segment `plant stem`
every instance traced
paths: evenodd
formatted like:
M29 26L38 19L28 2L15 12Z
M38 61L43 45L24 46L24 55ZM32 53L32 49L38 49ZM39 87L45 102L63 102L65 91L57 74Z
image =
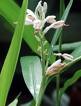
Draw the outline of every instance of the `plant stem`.
M60 83L60 74L57 74L56 79L56 106L60 106L60 102L59 95L59 89L60 85L59 87Z
M41 52L41 56L42 70L42 76L43 76L40 89L38 97L36 102L36 106L40 106L42 98L43 98L43 95L46 87L46 83L45 70L45 63L44 50L44 40L43 36L44 36L42 32L40 32L39 35L41 42L40 40Z
M58 73L56 77L56 106L60 106L60 96L59 98L60 94L59 96L60 83L60 73ZM60 53L62 48L62 32L60 33L59 42L59 48L58 52Z
M43 77L40 90L39 93L36 104L36 106L40 106L42 98L43 98L43 96L46 86L46 77Z
M42 36L44 36L42 32L40 32L39 35L41 42L40 40L41 52L41 57L42 69L42 76L45 76L45 71L44 73L45 69L45 63L44 50L44 37Z
M57 93L56 91L57 96L56 94L56 98L57 102L56 100L56 106L60 106L60 95L59 91L60 87L60 73L58 73L56 77L56 85ZM60 0L60 10L59 17L61 18L62 15L65 9L64 0ZM62 49L62 30L59 37L59 48L58 52L60 53Z

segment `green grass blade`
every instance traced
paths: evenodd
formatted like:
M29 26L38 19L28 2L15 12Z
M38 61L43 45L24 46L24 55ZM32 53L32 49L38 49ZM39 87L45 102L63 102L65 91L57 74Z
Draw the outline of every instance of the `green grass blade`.
M25 15L27 7L28 1L29 0L24 0L23 3L20 16L17 27L16 27L12 40L9 50L7 55L3 66L2 69L0 77L0 106L5 106L6 99L9 91L10 87L14 74L17 62L20 49L22 40L24 27Z
M80 46L81 45L81 41L77 41L79 42L70 43L66 43L62 44L62 51L66 51L73 50ZM53 49L54 52L59 50L59 45L55 45Z
M81 70L79 70L75 72L73 76L64 83L64 85L60 90L60 96L64 95L63 94L68 88L69 87L77 81L81 76ZM79 47L75 49L72 53L72 55L73 55L75 59L74 60L71 64L73 64L80 60L81 60L81 46L79 46ZM70 64L70 63L69 62L69 64Z
M60 18L61 18L64 12L65 8L64 0L60 0L60 11L59 9L60 13Z
M60 96L62 96L67 89L69 87L77 81L81 76L81 70L77 70L79 71L76 71L74 75L69 79L65 82L63 88L60 89Z
M61 19L62 20L66 21L67 18L72 5L73 1L74 0L70 0L70 1L67 6ZM62 30L62 28L58 28L60 29L57 29L53 37L51 44L52 45L54 46L56 43Z
M0 3L0 15L4 17L12 26L15 24L12 24L18 20L18 16L20 12L20 9L16 3L12 0L1 0Z
M48 61L52 52L52 50L54 47L57 41L62 30L62 28L58 28L60 29L57 29L55 33L51 42L50 51L49 49ZM72 5L73 1L74 0L70 0L70 1L67 6L61 19L65 21L66 21L68 15Z
M80 56L81 56L81 45L80 45L71 53L74 57L75 58L76 58Z

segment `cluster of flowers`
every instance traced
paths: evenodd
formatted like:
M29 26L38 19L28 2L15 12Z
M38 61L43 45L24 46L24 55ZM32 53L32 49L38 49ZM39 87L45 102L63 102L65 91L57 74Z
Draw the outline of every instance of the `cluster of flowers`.
M27 13L25 21L25 25L33 25L33 28L36 29L34 30L38 32L42 30L43 30L43 31L45 35L45 32L46 34L48 30L52 28L55 28L56 29L64 26L65 25L63 20L58 21L57 22L55 18L57 17L53 15L45 17L47 10L47 4L45 1L42 6L42 1L39 1L37 7L35 8L35 12L34 12L29 9L27 9ZM46 22L50 24L51 25L47 26L44 30L43 29Z
M33 25L33 29L34 28L36 32L40 32L41 31L45 34L52 28L56 28L54 29L60 28L64 26L65 26L65 24L63 20L58 21L57 22L55 18L57 17L53 15L45 17L47 10L47 4L45 1L42 5L42 1L39 1L37 7L35 8L35 12L34 12L29 9L27 9L27 11L25 12L27 12L25 21L25 25ZM57 70L61 70L66 64L61 62L63 61L60 59L57 60L57 61L52 64L52 65L47 68L46 75L49 75L50 76L55 74L59 71ZM66 60L72 61L73 60L73 56L66 53L62 54L63 53L58 53L54 55L59 56L60 56L64 58ZM45 23L49 23L49 25L48 26L44 28Z

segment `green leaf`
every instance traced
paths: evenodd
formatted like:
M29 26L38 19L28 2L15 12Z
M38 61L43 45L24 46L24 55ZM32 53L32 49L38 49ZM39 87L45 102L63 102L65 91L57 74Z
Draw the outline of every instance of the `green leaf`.
M72 54L74 57L75 58L79 57L80 55L81 57L81 45L78 45L80 46L76 48L72 53Z
M63 94L67 89L69 87L77 81L81 76L81 70L77 70L79 71L76 71L74 75L69 79L65 82L63 88L60 89L60 96L64 95Z
M16 3L12 0L1 0L0 3L0 15L4 17L13 27L14 23L15 22L18 20L18 16L20 12L20 9Z
M77 48L78 50L78 48L81 44L81 41L77 41L79 42L69 43L62 44L62 51L66 51L73 50ZM59 45L55 45L53 49L53 51L58 51L59 49ZM77 54L77 49L76 52ZM74 54L76 53L71 53ZM80 48L80 50L81 50L81 49Z
M28 0L24 0L23 3L21 11L19 18L19 20L13 36L10 47L8 52L4 63L1 71L0 80L0 106L5 106L6 99L9 91L10 87L14 74L18 58L21 45L23 34L24 27L25 15L27 7Z
M42 79L42 69L40 59L36 56L26 56L28 57L24 56L26 57L22 57L20 61L21 61L22 72L23 74L24 80L28 88L35 100L36 100L39 93L41 83Z
M57 29L55 33L51 42L51 44L49 52L48 58L48 60L51 54L52 50L54 47L59 37L62 30L62 28L58 28L60 29ZM66 21L67 18L71 7L73 2L73 0L70 0L70 1L67 6L61 19L62 20Z
M63 14L65 9L65 5L64 0L60 0L60 11L59 9L60 13L59 17L60 15L60 19L61 18Z
M8 105L9 106L17 106L18 102L18 101L17 97L13 102Z
M74 0L70 0L70 1L67 6L61 19L62 20L66 21L67 18L72 5L73 1ZM57 29L52 40L52 45L54 46L57 41L62 30L62 28L58 28L60 29Z
M37 50L39 43L36 39L34 35L34 30L32 26L25 26L24 33L24 39L26 42L30 47L33 51L37 53Z
M63 94L68 88L69 87L77 81L81 76L81 70L79 70L75 72L74 75L65 82L64 85L60 90L60 96L64 95ZM75 59L73 63L72 64L80 60L81 60L81 46L79 46L79 47L75 49L72 53L72 55L73 55Z
M60 89L60 96L62 96L62 95L67 89L69 87L77 81L81 76L81 70L77 70L79 71L76 71L72 77L65 82L63 88ZM72 64L80 60L81 60L81 46L79 46L79 47L75 49L72 53L72 54L74 57L75 58L73 63Z

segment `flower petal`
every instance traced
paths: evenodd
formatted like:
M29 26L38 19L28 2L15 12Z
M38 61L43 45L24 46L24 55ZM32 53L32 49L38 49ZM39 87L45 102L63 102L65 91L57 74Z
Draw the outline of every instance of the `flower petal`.
M25 24L26 25L33 25L33 24L32 20L31 20L27 18L26 17Z
M41 6L42 1L39 1L38 4L35 9L35 15L36 15L39 20L42 15L43 10L42 5Z
M47 11L47 3L45 1L42 6L42 1L39 1L37 6L35 10L35 15L36 15L38 19L43 20L45 19L45 15Z
M51 16L47 16L45 20L45 22L52 24L52 23L56 22L55 18L57 17L53 15Z
M47 73L45 74L50 76L58 73L60 69L61 70L65 65L64 63L61 63L61 59L58 60L49 67L48 68L46 72Z
M49 67L48 68L47 70L49 70L53 68L61 63L61 59L59 59L55 62Z
M72 55L65 53L61 55L63 56L62 57L66 60L72 61L74 57Z
M38 31L41 30L41 21L39 20L35 20L33 24L34 29Z
M43 4L43 11L45 15L47 11L47 3L45 1Z
M36 19L36 17L34 13L34 12L29 9L27 9L26 14L27 12L27 16L31 16L31 17Z
M58 21L52 24L53 28L55 28L56 29L64 26L64 22L65 21L61 20L59 21Z
M44 29L44 34L46 34L51 28L55 28L56 29L64 26L65 25L63 20L59 20L61 21L57 21L53 23Z

